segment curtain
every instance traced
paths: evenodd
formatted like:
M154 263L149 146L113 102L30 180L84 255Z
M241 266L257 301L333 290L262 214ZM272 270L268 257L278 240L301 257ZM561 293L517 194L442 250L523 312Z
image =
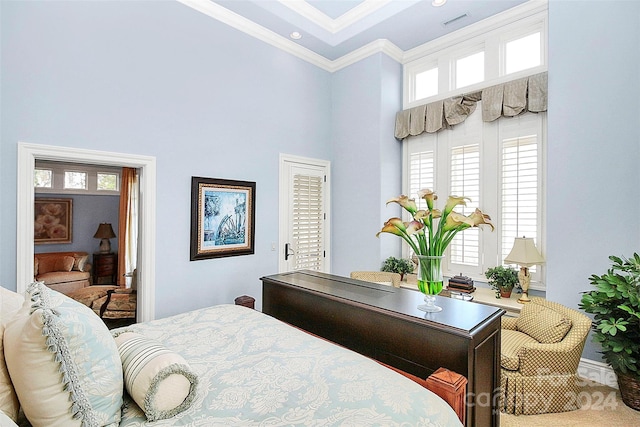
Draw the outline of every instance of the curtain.
M120 253L118 260L118 283L121 287L126 285L126 278L124 274L133 273L137 266L138 219L139 194L138 177L137 169L124 167L121 176L121 187L119 211L119 230L118 245Z
M547 72L538 74L486 88L480 91L453 97L398 112L396 116L395 137L400 140L410 136L418 135L425 132L434 133L451 127L462 122L475 111L477 102L482 100L482 119L486 122L493 121L500 117L513 117L528 111L533 112L547 111Z

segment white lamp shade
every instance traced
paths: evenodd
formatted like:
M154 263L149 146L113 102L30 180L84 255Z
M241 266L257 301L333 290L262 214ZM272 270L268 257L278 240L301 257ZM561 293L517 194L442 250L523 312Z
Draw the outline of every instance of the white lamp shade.
M523 238L515 238L514 245L511 251L505 259L504 262L507 264L517 264L521 266L528 267L535 265L544 263L545 261L537 249L532 238L521 237Z

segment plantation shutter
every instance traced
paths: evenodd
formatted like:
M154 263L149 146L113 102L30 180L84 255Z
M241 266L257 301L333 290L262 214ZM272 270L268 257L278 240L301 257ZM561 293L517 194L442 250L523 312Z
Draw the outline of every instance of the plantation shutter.
M410 154L409 179L409 198L417 198L417 193L422 189L434 189L435 182L434 181L435 170L434 159L434 153L432 149L428 151L418 151ZM427 209L426 202L421 199L416 199L416 202L419 209Z
M450 196L464 196L472 200L466 200L466 206L457 206L454 210L468 217L479 206L480 192L480 148L478 143L454 147L451 151L450 186ZM475 266L479 266L480 246L478 228L473 228L457 234L450 245L450 251L451 263ZM443 200L442 207L447 202Z
M501 262L505 259L513 246L514 238L523 236L537 238L538 210L538 143L536 135L522 136L503 140L502 157L502 190L501 223L502 227L501 244Z
M293 215L292 219L293 241L296 254L295 259L295 270L306 269L321 271L324 263L324 224L323 177L310 175L295 174L293 178Z

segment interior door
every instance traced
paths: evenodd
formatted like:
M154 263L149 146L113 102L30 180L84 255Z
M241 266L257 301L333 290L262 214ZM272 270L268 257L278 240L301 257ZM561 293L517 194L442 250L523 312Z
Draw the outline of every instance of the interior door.
M324 272L330 272L329 253L329 219L328 215L329 197L329 162L320 160L286 156L281 156L280 163L280 215L279 272L307 269Z

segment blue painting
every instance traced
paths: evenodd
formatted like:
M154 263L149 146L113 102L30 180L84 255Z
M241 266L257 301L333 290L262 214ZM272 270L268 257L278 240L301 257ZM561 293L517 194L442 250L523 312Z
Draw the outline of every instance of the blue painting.
M203 217L204 231L204 247L218 246L241 245L246 244L246 214L247 196L246 191L224 190L210 190L204 189L204 213Z

